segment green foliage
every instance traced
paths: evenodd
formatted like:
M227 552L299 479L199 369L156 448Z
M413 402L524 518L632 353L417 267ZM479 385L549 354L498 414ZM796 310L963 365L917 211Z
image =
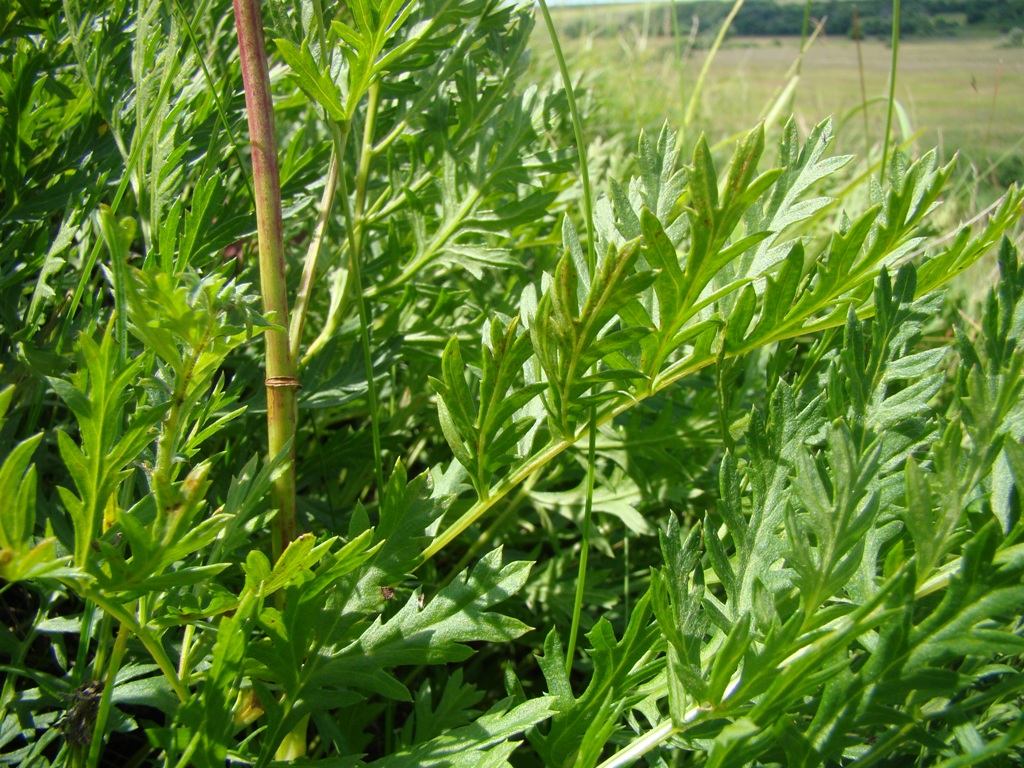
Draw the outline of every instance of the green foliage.
M237 43L227 2L67 3L17 6L0 20L0 50L11 65L0 78L0 235L3 239L0 375L0 594L7 617L0 632L0 762L30 766L99 765L126 755L137 765L509 766L765 765L1021 762L1024 427L1024 275L1012 237L1024 200L1014 187L979 225L935 238L953 167L938 167L934 154L895 153L885 187L854 175L851 157L829 155L836 126L760 125L741 135L730 158L703 137L639 136L636 157L599 142L587 149L600 189L592 243L585 240L565 93L521 84L533 18L525 4L356 2L341 6L265 4L280 148L286 272L300 391L298 432L276 456L266 456L263 337L287 324L261 309L246 155ZM301 534L271 558L272 485L294 460ZM981 308L951 302L940 289L996 248L1001 276ZM577 621L586 629L581 656L562 650ZM580 561L584 612L573 619Z
M861 0L857 3L831 0L747 0L732 22L731 31L736 35L773 37L802 36L806 15L815 20L825 20L828 34L853 37L859 28L861 36L877 36L887 40L891 29L892 0ZM939 37L995 29L1005 32L1024 21L1024 4L1017 0L917 0L901 14L900 33L906 37ZM713 32L721 26L730 11L730 5L716 0L697 0L679 4L674 10L680 28L689 29L693 16L699 17L701 33ZM610 35L631 26L642 26L642 11L625 7L616 13L615 24L598 27L597 34ZM567 34L574 37L581 34L581 24L567 25ZM855 13L859 23L855 26Z

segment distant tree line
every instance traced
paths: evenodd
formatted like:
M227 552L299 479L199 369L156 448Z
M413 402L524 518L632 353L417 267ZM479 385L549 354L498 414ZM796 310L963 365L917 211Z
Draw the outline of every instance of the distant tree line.
M1024 28L1024 0L903 0L901 11L901 34L909 37L952 36L976 30L1012 33ZM808 14L812 20L827 19L825 30L829 35L853 37L858 29L862 37L887 37L891 31L892 0L812 0ZM804 26L805 3L773 0L748 0L732 23L731 32L736 35L781 37L801 35ZM610 10L597 21L580 14L561 26L567 37L587 35L614 35L624 28L644 28L645 33L667 35L672 33L671 10L667 3L658 13L646 16L639 10L628 8ZM675 3L679 30L691 30L693 16L698 17L700 30L706 34L714 33L724 21L734 3L717 0L701 0L691 3Z
M1011 28L1024 25L1024 0L904 0L901 11L901 34L911 36L955 35L972 27L1008 32ZM855 36L855 12L862 36L885 36L891 31L892 0L813 0L810 5L810 18L819 20L827 17L826 30L829 34ZM732 31L736 35L773 36L800 35L804 29L805 3L780 3L773 0L752 0L744 5L733 22ZM706 2L676 5L681 28L689 28L692 16L698 15L703 28L717 28L727 15L732 3Z

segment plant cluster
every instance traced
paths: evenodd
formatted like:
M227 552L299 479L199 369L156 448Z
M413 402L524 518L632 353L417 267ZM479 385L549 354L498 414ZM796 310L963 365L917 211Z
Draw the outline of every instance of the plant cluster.
M953 168L897 152L879 169L830 154L830 120L801 137L794 122L755 126L726 155L697 135L640 135L634 158L586 144L574 90L522 85L533 21L530 5L483 0L267 3L261 22L255 2L64 2L19 5L0 20L0 51L11 66L0 75L0 200L2 368L0 372L0 608L0 762L27 766L138 765L507 766L942 764L1024 761L1024 522L1019 489L1024 485L1024 273L1011 237L1024 209L1024 193L1012 187L990 214L941 237L933 223ZM996 249L1001 275L974 323L950 324L942 287Z

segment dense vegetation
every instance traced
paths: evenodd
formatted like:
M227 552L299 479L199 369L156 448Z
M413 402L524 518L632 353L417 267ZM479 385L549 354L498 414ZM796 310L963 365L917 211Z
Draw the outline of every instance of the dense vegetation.
M801 135L794 120L772 119L718 148L687 123L623 142L589 142L574 91L524 82L533 18L530 5L352 0L326 13L321 3L266 2L262 24L251 1L42 1L0 17L0 298L0 670L0 763L25 766L88 765L552 766L959 765L1024 762L1024 529L1020 488L1024 487L1024 273L1017 250L1024 195L1014 187L990 210L943 231L952 167L883 146L880 162L832 154L835 127L827 119ZM998 258L999 274L980 305L948 302L942 288L981 260Z

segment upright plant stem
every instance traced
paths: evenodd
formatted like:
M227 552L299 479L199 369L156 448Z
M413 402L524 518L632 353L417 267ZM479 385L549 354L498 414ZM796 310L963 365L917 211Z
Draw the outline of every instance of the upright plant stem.
M806 0L805 5L801 36L801 43L800 50L802 54L805 51L808 43L808 35L810 28L810 12L811 2L810 0Z
M377 394L372 365L371 333L371 321L362 285L361 268L363 233L365 225L364 212L366 188L373 151L373 138L380 85L373 83L369 89L367 111L355 180L355 198L354 207L349 201L349 191L345 173L340 173L338 180L341 186L341 205L348 235L349 251L349 268L355 301L360 321L360 338L365 372L367 377L367 393L374 453L374 464L379 498L383 494L385 486L383 469ZM335 127L334 134L337 156L344 158L352 121L348 121L343 130Z
M683 124L677 137L676 147L677 151L682 148L696 111L706 78L710 70L711 65L727 34L729 27L743 5L744 0L736 0L728 15L722 24L716 37L705 59L695 84L691 92L691 96L684 115Z
M596 272L596 252L592 205L592 195L582 123L567 66L549 10L545 0L539 0L541 8L560 70L573 124L584 194L584 209L587 231L587 263L592 279ZM569 638L566 650L566 662L567 674L571 671L580 621L588 558L594 482L594 472L597 419L596 405L590 407L589 427L590 448L588 454L585 506L582 527L582 539L574 606Z
M995 79L993 94L987 128L982 152L982 156L987 158L995 116L999 93L1001 76L1003 67L1003 60L1000 59Z
M571 115L580 166L580 171L584 194L584 213L587 229L587 254L588 266L593 276L596 263L592 206L592 192L581 120L567 66L546 0L538 0L543 14L559 67Z
M882 158L880 172L880 183L884 184L887 171L889 147L891 139L892 122L894 113L895 93L895 88L897 72L900 26L900 0L893 0L892 6L893 10L891 46L892 52L890 71L888 100Z
M274 482L272 489L273 502L278 510L272 533L274 560L297 535L295 456L294 440L297 422L296 391L299 385L290 351L287 330L289 319L285 274L285 261L279 173L273 111L259 0L233 0L250 135L258 233L260 277L264 309L281 328L266 331L266 376L269 455L274 458L289 445L287 465Z
M107 669L93 732L93 737L89 752L88 765L99 765L104 736L111 707L112 695L117 675L120 670L130 635L130 630L125 624L121 622Z
M585 505L582 528L582 538L580 548L579 573L576 586L570 634L566 650L566 675L571 674L578 633L585 587L585 579L588 562L592 516L592 506L594 482L594 467L596 459L596 436L597 428L596 409L592 406L589 430L589 439Z
M367 112L359 164L356 177L355 204L360 230L355 241L357 245L350 252L350 269L353 279L360 324L360 337L366 375L375 471L378 487L378 498L384 493L385 483L383 472L382 447L380 435L378 401L372 363L371 334L371 323L362 285L361 270L363 217L365 209L365 195L373 149L373 139L379 95L379 83L374 81L369 90Z
M333 204L339 171L339 157L335 154L330 165L327 179L321 201L317 224L308 247L299 289L289 327L289 347L293 365L297 369L301 339L323 243Z
M343 167L351 128L351 116L341 125L334 121L330 123L334 153L328 184L330 199L326 190L321 208L321 219L325 229L333 203L335 187L340 186L342 210L349 244L349 271L360 321L360 338L367 381L367 393L373 445L375 473L379 496L384 490L384 480L377 394L372 365L371 322L361 280L362 236L365 225L365 197L370 165L374 152L373 141L380 86L375 82L369 88L367 112L355 181L355 212L349 202L349 192ZM314 0L312 4L313 16L320 45L322 64L329 67L328 47L325 30L327 26L321 0ZM295 326L293 321L293 362L298 360ZM304 314L308 301L301 290L299 299ZM307 268L315 271L315 260ZM323 233L318 225L318 236L322 239ZM305 274L302 282L305 289Z
M680 91L679 95L680 101L679 103L680 109L685 102L685 83L683 75L684 63L681 34L679 26L678 15L676 4L676 0L670 0L672 33L679 84Z
M870 164L870 135L867 110L867 100L865 76L862 47L862 38L857 7L855 4L852 10L852 16L853 32L857 54L860 86L862 101L862 110L864 126L865 148L865 161Z

